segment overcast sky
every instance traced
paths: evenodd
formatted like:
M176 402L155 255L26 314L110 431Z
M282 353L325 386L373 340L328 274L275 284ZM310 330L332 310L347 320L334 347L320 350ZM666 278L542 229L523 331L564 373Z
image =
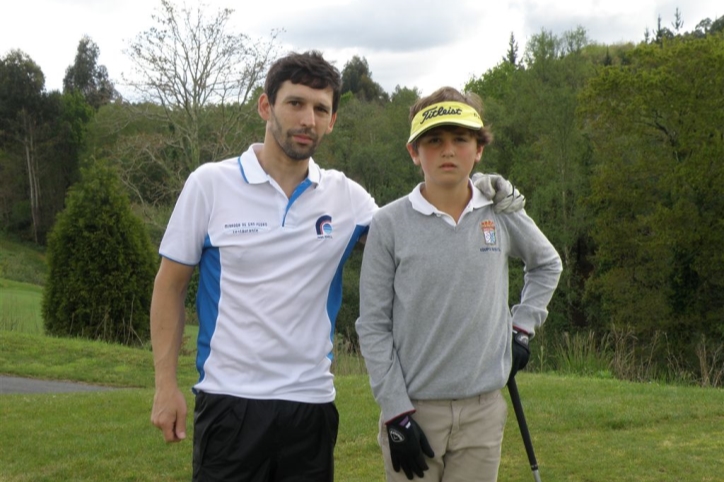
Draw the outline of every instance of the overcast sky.
M654 30L659 14L665 26L671 27L677 6L681 9L685 32L692 30L703 19L724 15L724 3L720 0L497 0L289 0L205 0L204 4L214 10L223 7L234 8L232 28L256 38L268 39L273 29L285 30L278 38L282 52L318 49L341 69L354 54L366 58L374 80L390 93L396 86L417 87L425 95L445 84L460 88L473 76L477 77L498 63L506 53L510 32L515 34L521 56L528 38L544 29L559 34L583 25L592 41L605 44L642 41L646 28ZM160 7L160 0L0 0L0 57L14 49L23 50L40 66L46 76L46 90L61 89L65 69L73 62L78 43L87 34L100 48L100 60L122 93L121 74L130 71L128 57L123 53L130 41L153 25L151 14ZM197 0L187 0L189 6Z

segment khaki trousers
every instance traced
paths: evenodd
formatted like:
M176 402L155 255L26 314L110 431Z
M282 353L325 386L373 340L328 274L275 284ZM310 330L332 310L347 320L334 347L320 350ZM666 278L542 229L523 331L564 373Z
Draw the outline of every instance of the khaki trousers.
M435 454L434 459L425 458L429 468L424 474L424 479L414 478L423 482L496 482L500 461L504 427L507 416L507 405L500 390L465 399L449 400L412 400L416 411L412 416L424 432ZM387 482L409 482L403 471L395 472L390 457L388 436L384 421L380 416L378 439L383 455Z

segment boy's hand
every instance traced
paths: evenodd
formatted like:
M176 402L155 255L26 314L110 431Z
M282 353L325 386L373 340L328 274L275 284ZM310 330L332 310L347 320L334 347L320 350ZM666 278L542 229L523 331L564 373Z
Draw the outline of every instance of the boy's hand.
M508 214L516 212L524 208L525 204L525 197L508 180L497 174L485 174L477 172L472 175L472 179L474 186L482 192L485 197L493 201L494 205L494 211L497 213L504 213Z
M394 470L399 473L401 467L409 480L413 480L414 474L420 477L424 477L424 470L429 470L423 454L433 459L434 453L425 435L420 427L412 418L410 414L404 414L397 417L386 424L389 441L391 458Z
M514 377L518 371L524 368L527 364L530 358L529 339L530 337L528 333L514 327L513 331L512 346L512 364L509 379Z

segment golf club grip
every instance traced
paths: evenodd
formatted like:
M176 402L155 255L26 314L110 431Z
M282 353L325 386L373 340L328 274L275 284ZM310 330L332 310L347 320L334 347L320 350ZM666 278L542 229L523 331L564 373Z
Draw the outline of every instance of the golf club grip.
M538 469L538 466L531 439L520 398L515 378L514 377L509 380L507 385L509 391L523 441L531 468L536 473Z

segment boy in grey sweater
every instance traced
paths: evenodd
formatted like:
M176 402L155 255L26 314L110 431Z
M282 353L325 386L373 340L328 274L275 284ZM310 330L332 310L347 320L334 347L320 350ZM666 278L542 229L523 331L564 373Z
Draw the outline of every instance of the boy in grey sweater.
M422 168L425 180L408 195L380 209L373 218L364 253L360 285L360 317L355 324L374 395L381 409L379 438L388 481L412 480L415 475L434 481L446 480L496 481L507 407L500 390L511 376L528 362L527 340L546 319L547 307L558 282L562 267L559 254L524 210L509 214L496 214L491 202L473 188L469 175L492 137L481 121L482 101L476 96L445 87L422 99L411 108L411 132L407 147L414 163ZM508 309L508 257L521 258L525 264L525 282L518 305Z

